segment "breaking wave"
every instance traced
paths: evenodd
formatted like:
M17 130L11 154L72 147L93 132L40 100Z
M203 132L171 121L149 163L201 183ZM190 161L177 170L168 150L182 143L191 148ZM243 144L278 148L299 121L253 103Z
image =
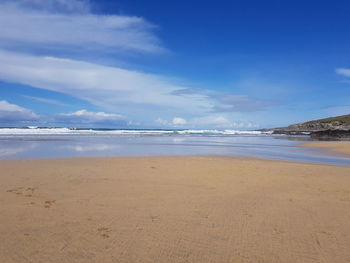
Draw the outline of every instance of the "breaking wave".
M185 130L150 130L146 129L144 130L112 129L88 129L66 128L45 128L33 126L22 128L0 128L0 135L255 135L270 134L273 132L267 131L253 131L231 130L195 130L191 129Z

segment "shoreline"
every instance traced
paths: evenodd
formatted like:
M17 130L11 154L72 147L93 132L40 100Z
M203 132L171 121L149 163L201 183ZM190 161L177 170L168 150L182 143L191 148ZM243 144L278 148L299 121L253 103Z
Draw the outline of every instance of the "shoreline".
M9 263L24 260L54 262L134 262L138 261L161 262L295 262L348 262L350 258L350 220L350 167L241 157L197 156L164 156L157 157L74 158L42 160L1 160L2 180L0 186L0 232L2 236L0 243L0 258Z
M350 165L344 164L325 163L320 161L303 161L295 160L277 159L265 157L260 157L237 155L221 155L207 154L209 155L201 154L193 154L189 155L152 155L142 156L144 155L136 156L135 155L129 156L77 156L69 157L37 158L29 159L25 158L19 159L0 159L0 167L1 163L12 162L15 164L17 162L29 163L34 162L68 161L68 162L72 161L103 160L107 160L111 161L116 160L126 160L133 159L137 160L148 159L169 159L196 158L200 159L204 158L215 159L225 159L235 161L258 161L276 163L280 163L300 165L309 165L339 167L350 167ZM301 147L320 148L315 146L303 146L304 144L296 146ZM344 157L348 157L348 154L339 154Z
M302 147L316 148L319 149L326 150L329 152L337 153L342 154L348 157L350 157L350 141L320 141L316 142L305 143L297 145L297 146Z
M86 157L114 157L153 156L165 156L169 155L180 156L184 155L191 156L199 155L234 156L242 156L260 158L266 158L274 160L284 160L300 162L304 162L325 163L335 165L349 165L349 160L344 156L337 155L330 153L302 148L296 145L307 142L305 138L291 138L280 136L253 136L219 137L204 137L200 136L195 138L183 136L178 137L166 136L149 136L133 137L131 141L128 137L116 137L110 138L105 136L99 137L75 137L71 140L55 141L48 137L43 136L40 141L23 140L19 138L18 140L10 140L2 142L3 147L0 152L0 157L7 160L26 159L46 159ZM62 140L64 137L56 137Z

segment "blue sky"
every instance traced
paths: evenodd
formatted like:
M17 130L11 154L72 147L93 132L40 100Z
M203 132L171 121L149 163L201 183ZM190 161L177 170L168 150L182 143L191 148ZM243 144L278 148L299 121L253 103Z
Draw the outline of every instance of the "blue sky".
M118 1L48 0L0 0L0 126L25 126L30 125L47 126L141 128L250 129L283 126L297 122L350 113L350 1L281 0L201 1L151 1L122 0Z

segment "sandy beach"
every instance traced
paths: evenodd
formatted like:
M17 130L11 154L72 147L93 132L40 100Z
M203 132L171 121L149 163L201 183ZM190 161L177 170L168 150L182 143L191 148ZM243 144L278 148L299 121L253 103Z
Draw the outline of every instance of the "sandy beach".
M335 152L343 154L350 155L350 141L325 141L323 142L317 142L307 143L299 145L297 146L308 147L317 148Z
M0 262L217 262L350 262L350 167L263 160L257 159L225 157L194 156L186 157L111 158L0 161L1 173L0 196Z

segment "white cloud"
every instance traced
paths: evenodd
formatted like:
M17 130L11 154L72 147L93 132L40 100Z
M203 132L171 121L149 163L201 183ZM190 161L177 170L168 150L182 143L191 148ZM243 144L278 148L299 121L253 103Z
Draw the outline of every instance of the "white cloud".
M122 116L118 114L113 114L102 112L90 112L83 109L84 110L79 110L75 112L66 114L60 114L63 116L77 116L81 117L82 116L86 116L91 118L91 117L99 119L101 118L104 119L108 118L111 119L116 119L116 118L120 119Z
M256 128L259 126L258 125L251 122L233 121L228 118L228 117L220 115L208 115L210 116L206 116L198 118L194 118L192 121L194 127L200 127L198 128L205 127L209 127L221 129L251 129Z
M90 11L90 2L87 0L3 0L5 3L15 5L26 8L50 12L66 12L85 13L89 11Z
M158 52L164 50L160 45L159 40L152 31L155 27L140 17L120 15L108 15L94 14L89 11L88 2L84 1L70 0L52 0L48 1L30 0L15 0L13 1L4 1L0 2L0 46L12 49L18 49L18 47L32 48L39 50L51 48L55 50L65 48L77 50L95 50L118 52L123 51Z
M162 126L187 125L194 123L189 121L171 120L170 116L184 116L189 120L195 116L202 116L210 113L221 112L256 111L265 108L266 104L258 100L243 95L237 96L176 84L176 80L161 76L116 67L106 66L74 59L66 59L53 56L38 56L32 54L58 54L68 56L82 50L94 55L98 51L113 53L122 51L141 52L158 52L164 50L153 31L155 27L141 17L117 15L111 15L93 14L88 0L0 0L0 80L11 82L62 93L84 100L108 112L117 112L122 114L127 118L153 120L156 115L168 120L159 119L157 123ZM58 115L57 117L72 122L85 121L113 121L105 116L98 120L96 114L85 112L84 114ZM68 106L54 100L36 97L31 97L32 100L63 106ZM218 118L213 121L216 125L225 125L225 120ZM22 53L18 51L31 53L32 55ZM66 50L74 52L61 52Z
M35 101L44 103L49 104L60 106L73 106L56 100L52 99L45 98L32 96L24 95L22 96L24 97Z
M157 125L164 126L168 126L169 124L169 122L168 121L161 118L159 118L155 120L155 122Z
M178 117L174 117L172 121L172 124L175 126L181 126L186 124L187 122L184 118Z
M269 101L268 102L253 98L249 96L245 95L223 94L219 94L215 96L219 103L215 105L214 110L218 112L253 112L263 110L272 105L277 103L273 103Z
M136 116L146 111L156 113L161 109L174 112L197 113L208 111L212 108L213 103L206 95L198 94L192 94L184 96L179 96L171 93L175 91L186 87L176 85L169 80L156 75L149 74L113 67L109 67L81 61L48 57L41 57L8 52L0 50L0 79L10 82L14 82L48 90L64 93L85 100L106 110L113 112L133 112Z
M71 59L27 55L0 50L0 79L5 81L19 83L30 86L62 93L87 101L99 107L105 111L122 113L127 119L140 120L145 126L149 125L148 121L152 121L153 117L158 115L162 118L156 122L161 126L171 126L173 120L169 120L169 116L185 116L190 120L197 116L202 116L212 113L211 119L203 121L204 126L215 125L219 127L234 127L231 121L226 121L224 117L214 112L251 112L261 110L273 104L269 102L263 102L244 95L221 94L217 92L211 92L201 89L191 89L185 86L174 84L174 80L151 74L114 67L105 66ZM197 121L188 121L186 126L201 124ZM44 103L57 103L53 101L44 101L40 99Z
M164 128L179 127L191 128L196 129L206 129L210 128L215 129L255 129L260 126L255 123L251 122L239 121L232 121L229 117L221 115L213 114L215 115L209 115L195 118L185 119L180 117L176 117L169 121L165 119L159 118L155 120L156 124Z
M100 112L91 112L83 109L75 112L69 113L62 113L57 115L56 118L57 120L62 121L68 123L76 123L80 124L93 123L117 123L115 124L125 123L125 121L122 115L110 113Z
M336 69L336 74L341 75L346 77L350 77L350 69L341 68L337 68L339 69Z
M25 111L25 109L17 105L8 103L7 101L3 100L1 101L0 102L0 110L5 111L13 112L16 111Z
M225 127L232 126L232 123L226 117L218 115L213 115L215 116L207 116L193 119L193 123L196 125L202 126L203 125L208 125L216 127Z
M4 100L3 100L1 101L0 102L0 122L5 123L16 122L31 121L36 120L40 117L39 116L32 112L32 111L14 104L12 104Z

